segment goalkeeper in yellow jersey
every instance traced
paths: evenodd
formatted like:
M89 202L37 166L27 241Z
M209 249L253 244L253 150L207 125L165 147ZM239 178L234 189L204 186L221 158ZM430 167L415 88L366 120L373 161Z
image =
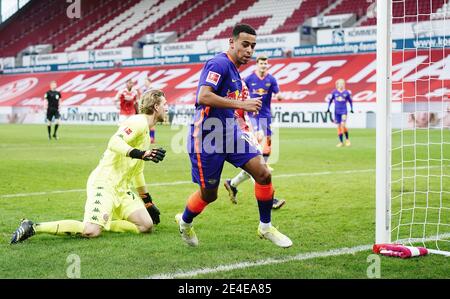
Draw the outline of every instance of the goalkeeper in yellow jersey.
M83 222L72 220L65 220L49 222L34 223L30 220L25 219L21 221L20 225L12 235L11 244L23 241L35 234L45 233L59 235L80 235L86 237L98 237L102 231L127 232L139 233L150 232L154 224L159 224L159 211L152 201L147 189L143 173L145 160L157 163L163 160L166 152L162 148L149 150L150 146L149 131L156 123L164 120L167 108L165 96L161 90L151 90L142 96L139 105L139 114L133 116L122 123L118 130L110 139L106 150L97 167L92 171L87 182L87 196ZM136 189L139 196L132 191L133 185Z

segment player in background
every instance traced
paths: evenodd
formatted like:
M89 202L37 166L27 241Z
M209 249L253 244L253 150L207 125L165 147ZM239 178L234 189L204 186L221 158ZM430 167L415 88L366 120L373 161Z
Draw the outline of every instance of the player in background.
M334 100L335 106L335 123L337 124L337 128L339 140L339 142L335 147L341 147L344 145L343 136L344 134L346 139L345 142L346 147L351 145L349 138L348 129L346 125L347 117L347 102L349 102L351 108L350 112L354 114L351 95L351 91L345 89L345 79L338 79L336 82L336 87L331 93L328 100L329 100L327 112L330 112L330 106Z
M119 115L119 125L124 121L130 117L136 114L136 104L139 98L139 91L134 87L135 83L132 79L128 79L126 83L126 87L120 90L116 95L115 100L116 104L120 110Z
M271 107L272 95L274 95L277 100L282 100L278 84L275 78L267 72L269 64L267 56L262 55L257 57L256 62L256 68L255 72L248 76L244 81L249 89L250 98L255 98L262 97L262 109L257 113L248 113L253 124L255 133L258 140L262 145L262 153L265 160L267 162L271 153L271 138L272 134L271 127ZM224 185L228 192L231 200L233 203L237 203L237 186L250 178L247 172L241 171L235 178L226 180ZM285 200L274 198L273 201L273 209L277 209L281 207L285 204Z
M48 138L50 141L52 136L51 133L51 127L54 118L55 124L53 133L53 137L56 141L58 139L57 135L57 131L60 124L59 103L61 99L61 93L56 90L57 86L56 81L50 81L50 89L46 92L44 97L47 102L47 111L46 115L47 123Z
M146 77L145 81L144 82L144 86L142 89L142 94L149 90L153 89L152 86L152 82L150 78L151 77ZM153 144L156 142L155 139L155 128L151 128L149 133L151 144Z
M248 138L253 141L253 142L261 153L263 152L263 139L260 137L263 135L257 133L254 128L255 122L250 119L249 113L241 109L236 109L235 114L236 120L240 128L244 134L248 135ZM232 179L227 179L224 184L224 186L227 190L229 194L230 199L232 203L237 204L237 192L238 194L237 186L248 179L251 178L254 183L254 179L245 170L241 170L239 174ZM249 91L245 81L242 81L242 91L241 95L240 100L244 101L249 98ZM285 200L273 198L273 202L272 209L277 209L285 204Z
M38 223L25 219L21 221L20 225L12 235L11 244L21 242L37 233L44 233L58 235L80 235L84 237L97 237L104 231L141 233L150 232L154 224L158 224L160 220L158 209L155 205L147 189L143 172L144 168L144 161L151 161L157 163L163 160L165 156L165 152L162 148L150 150L150 142L148 136L149 129L164 119L167 107L164 92L157 90L153 90L143 95L139 106L140 114L132 116L121 124L117 131L110 139L107 148L98 165L91 173L87 182L87 197L83 222L72 220L66 220ZM131 187L135 187L139 195L135 195Z
M261 154L257 149L238 127L234 118L234 109L241 109L251 112L258 112L262 106L260 98L243 101L238 100L242 89L241 78L238 70L241 65L246 64L251 60L256 44L256 32L251 26L244 24L237 24L233 29L232 36L229 40L229 48L227 52L218 54L204 65L199 80L195 108L194 122L191 126L188 138L188 151L191 162L192 180L199 185L199 190L191 194L187 202L184 213L177 214L175 218L183 241L192 246L198 246L198 239L193 228L193 221L208 205L217 199L218 187L225 160L230 163L247 171L255 179L255 195L258 205L260 221L257 231L258 236L271 241L279 247L289 247L293 244L289 238L278 231L271 223L271 213L274 191L271 180L271 174ZM211 134L216 141L211 143ZM209 126L214 123L214 128Z

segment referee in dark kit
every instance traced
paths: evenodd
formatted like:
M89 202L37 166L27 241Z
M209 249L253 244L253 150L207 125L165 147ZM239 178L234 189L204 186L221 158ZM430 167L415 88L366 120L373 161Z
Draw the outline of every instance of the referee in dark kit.
M58 139L57 135L57 131L60 123L59 102L61 98L61 94L56 89L57 85L56 81L50 81L50 90L45 93L45 98L48 102L47 111L47 123L48 137L50 141L52 136L56 140ZM55 123L53 135L51 135L51 125L54 118Z

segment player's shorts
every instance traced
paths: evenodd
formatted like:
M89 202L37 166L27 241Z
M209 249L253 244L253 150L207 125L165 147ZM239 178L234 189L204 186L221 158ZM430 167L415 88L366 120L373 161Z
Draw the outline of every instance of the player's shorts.
M338 124L343 123L341 122L346 122L347 118L347 114L345 113L346 114L335 113L335 123Z
M195 138L189 135L188 150L191 163L192 182L199 184L203 188L210 189L217 188L220 182L221 175L225 160L236 167L242 167L251 159L261 154L252 138L238 129L235 133L233 140L226 144L222 150L218 150L215 152L206 146L202 147L202 142L199 137ZM207 138L202 139L206 140Z
M48 121L52 121L54 119L52 118L57 119L61 118L60 117L60 114L58 110L59 109L47 109L47 115L46 117Z
M255 115L253 116L249 116L250 119L254 130L256 132L261 131L264 135L265 136L272 136L271 123L271 117L260 117L259 115Z
M102 226L106 230L110 230L111 220L127 220L132 213L140 209L145 209L145 205L139 195L135 194L132 190L128 190L118 191L111 187L104 179L97 177L94 171L89 177L87 185L87 200L85 206L84 221Z

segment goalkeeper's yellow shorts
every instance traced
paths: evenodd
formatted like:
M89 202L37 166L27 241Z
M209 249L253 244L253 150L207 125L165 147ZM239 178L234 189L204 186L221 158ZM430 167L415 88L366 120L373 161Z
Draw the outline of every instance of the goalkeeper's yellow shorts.
M132 213L140 209L146 209L143 202L139 195L130 190L119 191L112 187L103 179L97 177L93 174L91 174L87 183L87 198L85 206L84 221L102 226L106 230L110 230L111 220L127 220Z

